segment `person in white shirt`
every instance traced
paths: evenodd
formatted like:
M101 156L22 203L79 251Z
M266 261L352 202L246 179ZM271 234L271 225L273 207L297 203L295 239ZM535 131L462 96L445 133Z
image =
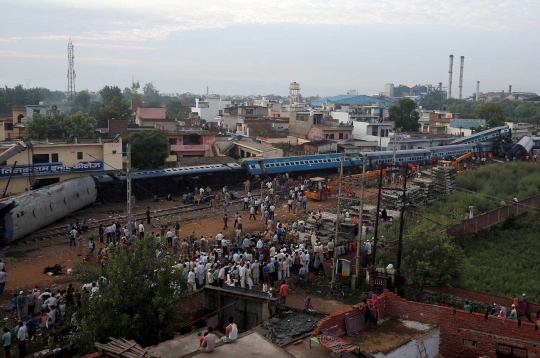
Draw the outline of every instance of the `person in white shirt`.
M240 265L239 275L240 279L240 286L243 288L245 288L246 280L246 276L247 270L243 262Z
M188 287L192 289L192 291L195 291L196 289L195 274L193 269L192 268L188 274L187 279Z
M143 222L141 222L138 227L139 229L139 234L140 238L143 238L144 236L144 227L142 223Z
M44 301L44 305L49 306L47 307L56 306L57 304L57 300L53 295L46 300Z

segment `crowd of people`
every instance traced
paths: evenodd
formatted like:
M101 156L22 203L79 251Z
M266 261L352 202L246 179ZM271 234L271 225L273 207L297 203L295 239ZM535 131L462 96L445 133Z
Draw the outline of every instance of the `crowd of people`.
M64 290L58 290L54 292L47 288L42 293L38 285L26 292L22 291L14 294L11 300L12 313L10 317L16 320L14 331L4 326L2 340L6 358L11 358L11 350L13 346L17 346L19 358L27 356L27 347L31 342L38 343L38 338L41 342L46 343L51 353L59 343L60 346L64 341L64 335L62 331L66 310L70 306L76 304L80 306L81 302L81 290L87 290L94 293L97 288L95 282L88 287L84 287L77 289L71 284Z
M520 313L528 320L532 322L529 304L528 299L525 293L523 292L521 302L521 311L519 311L520 303L518 298L513 294L511 298L510 309L509 311L506 306L502 306L495 303L491 306L486 306L486 314L496 316L502 318L507 318L511 320L517 320ZM464 310L470 313L472 313L474 309L473 305L467 300L464 306ZM443 301L443 306L449 306L444 303ZM537 318L540 313L538 311Z

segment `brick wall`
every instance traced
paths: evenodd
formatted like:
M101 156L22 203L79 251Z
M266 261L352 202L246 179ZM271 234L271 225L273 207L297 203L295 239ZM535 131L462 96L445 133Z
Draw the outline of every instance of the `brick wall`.
M128 122L124 120L109 120L108 124L109 134L110 136L114 136L115 134L119 134L124 138L128 136L129 135L127 127L128 126Z
M495 357L499 343L519 348L527 349L527 357L538 357L540 352L540 333L533 324L490 316L486 317L482 314L468 313L463 310L408 301L385 290L379 298L381 308L380 317L391 317L404 319L437 325L441 326L441 333L440 354L448 358L477 357L485 355L489 357ZM468 347L463 344L464 339L476 342L474 348Z
M511 307L512 302L511 297L504 297L476 291L458 288L440 287L430 292L434 297L442 293L442 296L447 295L454 299L458 298L462 301L473 301L479 303L484 303L487 305L491 305L494 303L500 306ZM528 301L529 310L532 314L536 314L540 309L540 304ZM520 299L520 309L522 303L521 299L522 297L520 292L516 292L516 296Z
M361 303L346 309L337 311L321 320L318 324L316 329L314 332L314 336L323 332L328 332L335 335L340 336L346 334L345 318L358 314L365 311L365 305Z

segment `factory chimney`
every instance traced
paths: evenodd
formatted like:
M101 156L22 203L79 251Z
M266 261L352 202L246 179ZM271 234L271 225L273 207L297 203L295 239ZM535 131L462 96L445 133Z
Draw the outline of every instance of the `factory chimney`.
M452 81L453 63L453 55L450 55L449 58L449 72L448 70L449 75L448 92L447 99L448 97L448 99L452 97L451 91L452 87Z
M512 85L509 85L508 93L511 94L512 92Z
M464 65L464 56L461 56L460 59L461 59L460 72L459 89L459 98L461 101L462 97L463 77Z
M480 81L477 81L476 92L476 101L479 101L480 95Z

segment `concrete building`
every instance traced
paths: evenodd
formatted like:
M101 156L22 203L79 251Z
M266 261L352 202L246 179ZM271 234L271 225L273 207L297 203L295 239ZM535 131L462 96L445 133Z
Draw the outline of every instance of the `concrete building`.
M141 127L149 127L158 128L163 130L167 130L172 129L176 126L176 120L173 118L166 118L166 108L156 108L138 107L136 113L135 123Z
M283 157L283 150L281 149L270 146L251 140L227 140L216 142L220 149L221 153L237 159L254 157L267 158L278 158Z
M74 177L86 176L95 173L102 173L108 171L115 171L122 166L122 140L120 136L117 140L104 142L99 139L75 139L74 143L69 143L59 140L32 141L31 147L9 159L0 166L0 190L5 190L10 177L10 182L6 192L8 195L22 193L33 188L38 188ZM5 141L0 143L0 150L3 151L12 146L14 142Z
M218 96L211 97L209 96L202 99L197 97L195 107L191 107L191 111L197 114L197 116L209 122L216 122L218 121L215 117L220 115L222 110L227 107L231 105L231 101L224 101Z
M215 133L198 128L186 127L180 127L167 131L165 133L170 145L170 150L176 154L178 158L189 157L210 157L219 156L219 149L215 146L216 138Z
M311 107L314 109L322 109L330 104L343 106L344 105L352 105L361 106L374 105L386 108L390 106L391 103L389 101L380 99L379 98L363 95L336 95L338 96L325 97L311 102Z

